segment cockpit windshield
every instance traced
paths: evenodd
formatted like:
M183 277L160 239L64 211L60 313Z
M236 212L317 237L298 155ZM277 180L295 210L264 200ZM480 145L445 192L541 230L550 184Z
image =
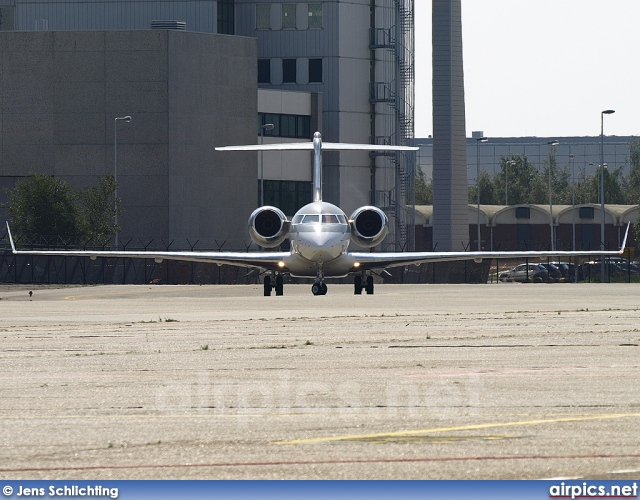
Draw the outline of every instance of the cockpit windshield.
M346 217L342 214L324 214L320 215L316 214L299 214L293 217L292 224L309 224L313 223L332 224L347 224Z

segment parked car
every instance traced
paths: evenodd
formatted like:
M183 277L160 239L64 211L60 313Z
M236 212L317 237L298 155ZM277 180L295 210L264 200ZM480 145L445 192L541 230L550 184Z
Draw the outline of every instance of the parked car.
M554 264L550 263L541 263L540 265L544 267L548 272L548 278L549 280L558 281L563 277L562 272Z
M506 281L527 282L527 278L530 281L546 281L548 276L548 272L546 268L539 264L521 264L508 271L504 272L499 275L499 279L502 281Z
M552 262L552 264L558 268L562 274L562 278L572 282L575 281L575 264L568 262ZM578 266L578 281L582 281L584 279L582 273L582 266Z

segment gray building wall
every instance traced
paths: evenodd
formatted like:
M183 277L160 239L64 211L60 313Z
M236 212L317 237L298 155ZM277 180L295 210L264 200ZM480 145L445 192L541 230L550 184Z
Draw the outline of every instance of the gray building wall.
M34 173L45 173L62 178L76 187L95 183L96 177L114 173L114 118L132 115L131 123L117 121L117 162L119 193L125 212L120 219L122 241L132 238L176 240L174 248L187 245L181 239L199 240L201 246L215 247L215 240L242 249L247 238L246 221L254 206L253 197L238 196L239 186L256 185L255 153L223 153L214 151L214 146L255 142L257 96L255 59L257 51L255 39L183 32L182 31L100 31L0 32L0 120L2 136L0 147L0 178L3 185L10 187L15 180Z
M14 14L14 30L89 30L126 29L138 30L151 28L151 20L173 20L185 22L188 31L215 33L217 20L217 2L213 0L130 0L124 1L102 0L0 0L0 7L9 7L2 10L8 15Z
M434 231L433 242L437 249L446 251L463 250L469 239L467 217L467 173L465 127L465 113L461 23L461 0L433 0L432 13L433 19L433 174L434 208Z

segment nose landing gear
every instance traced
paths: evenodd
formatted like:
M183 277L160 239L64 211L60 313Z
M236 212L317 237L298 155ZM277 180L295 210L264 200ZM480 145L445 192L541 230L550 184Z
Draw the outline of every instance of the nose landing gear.
M316 281L312 286L312 291L313 295L326 295L327 293L327 286L324 282L318 281Z

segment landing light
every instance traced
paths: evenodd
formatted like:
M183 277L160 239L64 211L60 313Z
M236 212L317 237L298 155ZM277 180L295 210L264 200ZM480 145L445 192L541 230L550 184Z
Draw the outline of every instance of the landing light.
M283 261L279 261L281 262L278 262L278 266L279 268L283 268L285 267L285 263Z
M359 262L355 262L353 265L354 268L358 268L360 267L360 263Z

